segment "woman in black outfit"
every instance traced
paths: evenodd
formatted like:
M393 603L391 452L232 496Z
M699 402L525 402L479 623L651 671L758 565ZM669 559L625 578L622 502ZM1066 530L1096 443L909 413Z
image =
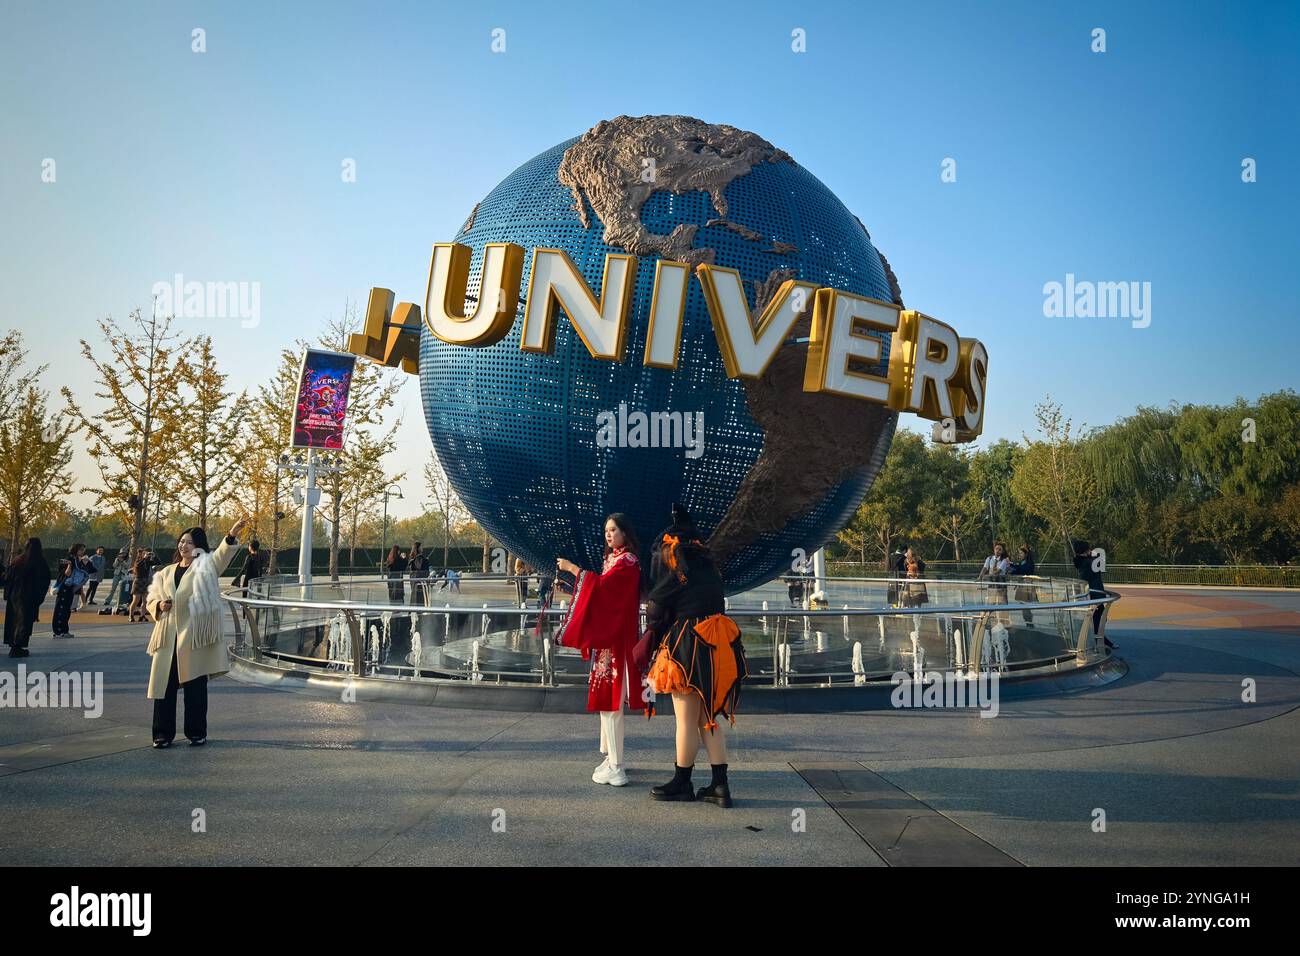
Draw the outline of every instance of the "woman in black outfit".
M60 569L57 584L56 601L52 621L52 638L73 637L68 630L73 601L93 572L93 568L84 556L86 550L84 544L76 543L69 549L66 561Z
M413 605L427 604L428 579L430 567L429 561L423 552L421 542L416 541L413 545L406 563L406 566L410 576L412 588L411 601Z
M23 552L11 564L4 576L4 598L6 603L4 627L4 643L10 646L9 657L29 657L28 645L33 627L38 618L38 610L44 599L51 580L51 571L44 557L40 540L30 537Z
M725 615L723 581L687 510L674 504L672 525L657 539L652 554L652 586L646 602L647 624L659 648L648 677L656 693L672 693L676 724L675 778L652 789L652 798L664 801L706 800L728 808L732 803L727 776L728 760L724 727L716 718L723 715L733 724L741 687L748 673L739 627ZM712 771L712 783L696 792L691 786L691 775L701 739L707 749ZM646 713L655 713L652 701Z
M1089 585L1089 598L1104 597L1106 592L1101 573L1094 565L1094 558L1092 554L1092 548L1087 541L1080 540L1074 543L1074 564L1080 577ZM1099 603L1093 610L1093 634L1099 633L1105 606ZM1108 637L1102 636L1107 648L1113 650L1118 648Z
M133 623L146 621L145 601L153 572L152 564L147 549L138 549L132 571L131 600L129 608L129 621Z
M402 555L399 546L394 545L384 563L387 570L389 603L404 603L405 591L402 578L407 566L407 561Z

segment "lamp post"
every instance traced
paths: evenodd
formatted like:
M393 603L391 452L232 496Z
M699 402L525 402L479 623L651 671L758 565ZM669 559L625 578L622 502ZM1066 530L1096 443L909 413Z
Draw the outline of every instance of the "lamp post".
M150 551L156 550L156 541L160 526L161 505L166 497L174 502L176 500L164 495L160 489L154 491L155 503L155 519L153 533L151 539Z
M384 559L384 553L386 550L386 540L388 513L388 504L390 496L393 496L400 500L404 497L399 487L393 485L385 488L384 493L384 508L380 562L381 571Z
M989 515L991 535L991 540L995 542L997 538L994 515L994 497L990 491L983 496L983 500L987 503L989 511Z
M302 526L300 538L299 581L303 586L311 584L311 558L314 511L320 500L320 491L316 486L317 475L323 473L334 473L340 470L341 455L319 455L316 450L298 449L291 454L287 452L281 454L276 470L304 476L304 487L294 489L294 501L302 506Z

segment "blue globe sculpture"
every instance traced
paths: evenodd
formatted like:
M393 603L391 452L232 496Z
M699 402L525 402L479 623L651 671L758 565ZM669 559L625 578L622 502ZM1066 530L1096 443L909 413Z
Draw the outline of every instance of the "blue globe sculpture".
M492 536L537 569L551 568L558 555L598 569L606 514L624 511L637 531L648 568L647 545L668 522L673 501L689 508L723 568L729 594L769 581L827 542L855 511L884 460L897 415L872 402L801 391L810 316L802 316L762 380L728 379L699 282L691 279L676 370L643 366L656 258L713 263L740 271L754 316L787 277L902 304L897 284L864 227L825 186L786 153L752 133L677 115L610 119L522 164L476 205L455 241L473 248L467 308L473 310L485 244L512 241L528 250L520 297L527 289L532 248L564 249L598 297L606 253L630 253L640 257L624 362L594 360L565 315L558 317L553 354L521 351L522 303L512 332L491 347L447 345L424 328L420 336L420 385L429 433L440 463L467 509ZM702 454L683 447L607 447L597 439L601 413L617 413L622 402L626 411L702 413ZM881 367L889 362L886 338Z

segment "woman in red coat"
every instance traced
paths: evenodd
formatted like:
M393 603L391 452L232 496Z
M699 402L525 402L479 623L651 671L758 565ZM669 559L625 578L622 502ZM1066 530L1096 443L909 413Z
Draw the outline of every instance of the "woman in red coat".
M639 637L641 570L637 555L638 543L627 516L618 513L610 515L605 522L605 554L601 573L590 572L565 559L557 559L557 567L576 576L573 608L557 637L558 645L580 648L584 660L591 660L587 711L599 713L601 727L600 750L607 758L591 775L594 782L624 787L629 780L623 765L624 703L634 710L644 710L641 674L633 661L633 649Z

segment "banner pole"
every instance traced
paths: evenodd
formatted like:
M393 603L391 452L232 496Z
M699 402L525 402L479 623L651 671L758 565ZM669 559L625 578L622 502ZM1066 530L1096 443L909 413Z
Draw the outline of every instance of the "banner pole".
M311 569L314 511L319 495L316 485L316 468L318 461L317 453L313 450L308 453L305 476L302 525L300 542L299 573L300 585L310 585L312 580Z

